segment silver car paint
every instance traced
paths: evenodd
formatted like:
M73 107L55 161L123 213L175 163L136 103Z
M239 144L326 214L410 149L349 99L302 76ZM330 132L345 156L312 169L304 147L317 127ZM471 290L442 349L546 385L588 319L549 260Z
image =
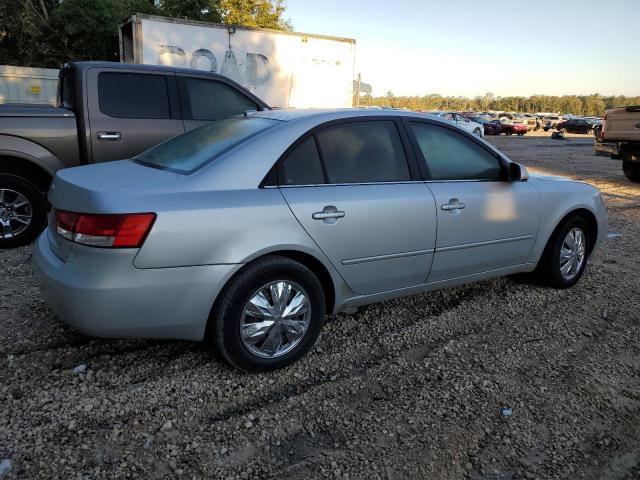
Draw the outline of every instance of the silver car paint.
M354 110L333 111L285 111L259 112L256 116L283 120L270 129L259 134L187 177L123 161L59 171L49 197L56 208L94 213L157 212L157 219L142 249L109 250L84 247L59 238L51 228L42 234L34 250L34 264L47 298L65 320L90 334L114 336L148 336L202 339L210 310L221 288L243 265L265 254L291 250L315 257L331 276L335 292L334 313L349 307L511 273L533 270L551 233L566 214L576 207L593 212L599 223L598 245L606 234L606 214L598 189L576 182L532 179L528 182L414 182L364 185L257 188L283 151L308 130L327 121L360 116L377 116L378 112ZM329 206L344 209L345 216L332 223L309 217ZM466 204L460 212L441 211L441 205L455 198ZM413 116L439 122L431 116L393 111L394 116ZM378 196L394 201L375 203Z
M296 218L339 272L353 291L360 294L368 294L417 285L425 283L430 269L435 245L437 225L433 196L422 182L294 187L281 188L282 192ZM333 210L344 212L344 217L335 219L314 219L312 214Z

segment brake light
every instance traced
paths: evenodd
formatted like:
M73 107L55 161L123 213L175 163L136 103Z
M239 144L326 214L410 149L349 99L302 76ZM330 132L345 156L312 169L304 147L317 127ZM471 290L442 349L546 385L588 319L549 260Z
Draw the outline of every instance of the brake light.
M137 248L142 245L156 218L156 213L116 214L89 214L57 210L55 216L57 234L68 240L85 245L101 247L124 248Z

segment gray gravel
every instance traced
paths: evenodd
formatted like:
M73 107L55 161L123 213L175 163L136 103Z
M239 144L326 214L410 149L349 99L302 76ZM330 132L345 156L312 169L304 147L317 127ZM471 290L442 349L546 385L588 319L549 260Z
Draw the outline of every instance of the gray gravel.
M623 179L620 163L594 155L588 137L557 141L544 137L503 137L490 140L518 161L539 170L582 178L602 188L609 204L611 229L624 234L594 255L579 286L567 291L548 290L504 278L370 306L353 315L339 315L327 322L320 344L304 360L283 371L257 376L239 373L220 362L204 345L186 342L101 340L83 336L60 322L39 298L29 264L30 248L0 252L0 455L6 478L270 478L433 479L592 478L630 479L640 477L640 269L638 251L640 232L640 187ZM511 407L512 416L502 416L502 407ZM85 364L83 373L71 370Z

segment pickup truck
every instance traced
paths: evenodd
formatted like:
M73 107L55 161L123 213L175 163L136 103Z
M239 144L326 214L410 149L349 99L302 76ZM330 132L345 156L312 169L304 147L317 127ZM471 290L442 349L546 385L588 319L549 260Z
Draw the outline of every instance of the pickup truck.
M65 65L59 72L58 107L11 105L0 106L0 248L9 248L26 244L35 238L45 226L47 210L46 193L57 170L80 165L130 158L171 137L214 120L250 111L270 109L265 103L240 85L225 77L208 72L180 68L103 62L78 62Z
M601 142L615 145L615 149L611 152L611 158L622 159L623 171L626 177L633 182L640 182L640 106L630 106L607 110L602 126L600 134Z

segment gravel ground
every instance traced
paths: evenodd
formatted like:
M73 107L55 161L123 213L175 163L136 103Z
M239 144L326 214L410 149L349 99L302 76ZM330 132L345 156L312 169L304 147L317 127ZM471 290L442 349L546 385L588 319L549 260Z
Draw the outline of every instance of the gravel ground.
M83 336L60 322L39 298L29 263L30 248L0 252L0 459L0 471L10 478L270 478L433 479L592 478L628 479L640 477L640 286L638 254L640 231L640 187L625 180L618 162L594 155L589 137L552 140L547 136L491 138L492 143L532 169L584 179L602 189L609 205L610 229L624 234L595 253L580 284L567 291L548 290L504 278L370 306L353 315L338 315L327 322L320 344L306 358L287 370L258 376L239 373L218 361L204 345L186 342L101 340ZM71 369L83 363L88 367L84 373L74 374ZM502 407L511 407L512 416L501 415Z

